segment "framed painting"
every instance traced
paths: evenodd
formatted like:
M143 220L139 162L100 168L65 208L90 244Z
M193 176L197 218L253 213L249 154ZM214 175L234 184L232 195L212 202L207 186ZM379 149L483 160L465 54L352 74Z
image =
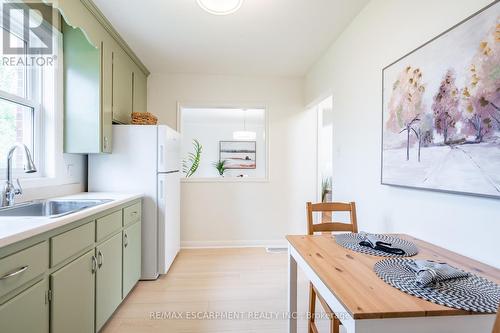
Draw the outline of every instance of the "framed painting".
M226 169L256 169L256 141L219 141L219 160L221 161L226 160Z
M408 54L383 69L383 118L382 141L382 184L484 196L500 198L500 2L495 2Z

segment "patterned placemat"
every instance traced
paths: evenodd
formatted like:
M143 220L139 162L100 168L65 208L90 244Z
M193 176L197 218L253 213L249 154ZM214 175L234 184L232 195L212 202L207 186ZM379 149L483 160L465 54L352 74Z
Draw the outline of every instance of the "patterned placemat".
M415 279L415 273L406 264L413 259L399 258L390 258L379 261L375 264L374 269L375 273L384 281L390 285L406 293L434 303L453 308L476 312L487 313L496 313L498 307L500 303L500 286L495 283L484 278L471 273L466 277L442 281L428 286L422 287L416 284Z
M418 253L418 249L416 245L409 241L396 237L388 235L380 234L375 235L382 241L389 243L391 243L393 247L401 249L405 251L405 255L388 253L383 251L372 249L372 248L360 245L359 244L364 238L361 234L357 233L346 233L344 234L339 234L334 236L336 242L340 245L351 250L362 253L367 254L378 256L393 257L410 257L415 255Z

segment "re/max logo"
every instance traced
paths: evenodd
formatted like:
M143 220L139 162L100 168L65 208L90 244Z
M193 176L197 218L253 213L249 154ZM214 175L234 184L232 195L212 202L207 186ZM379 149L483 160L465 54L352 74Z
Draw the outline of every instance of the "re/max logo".
M22 55L26 54L41 55L53 54L52 21L52 5L38 2L37 3L25 2L4 2L2 6L3 54ZM20 38L26 43L20 43L12 38Z

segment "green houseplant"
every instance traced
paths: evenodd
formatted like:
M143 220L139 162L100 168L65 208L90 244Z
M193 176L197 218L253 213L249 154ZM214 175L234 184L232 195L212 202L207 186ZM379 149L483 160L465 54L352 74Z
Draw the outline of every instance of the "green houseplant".
M323 179L321 185L321 196L322 202L326 202L331 200L331 198L328 198L329 194L333 193L332 192L332 179L331 177L327 177Z
M224 177L224 174L227 169L225 166L227 162L226 160L220 160L217 162L212 163L217 170L219 175L223 177Z
M193 147L194 151L189 153L187 157L183 161L183 174L184 172L186 178L188 178L192 176L196 172L198 168L200 163L202 150L202 146L197 139L193 139Z

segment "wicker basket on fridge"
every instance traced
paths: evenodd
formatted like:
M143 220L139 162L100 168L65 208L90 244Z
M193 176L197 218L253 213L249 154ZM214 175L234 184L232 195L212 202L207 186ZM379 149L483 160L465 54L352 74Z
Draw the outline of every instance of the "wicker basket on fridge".
M133 112L132 115L132 124L143 125L156 125L158 121L157 117L151 113L147 112Z

